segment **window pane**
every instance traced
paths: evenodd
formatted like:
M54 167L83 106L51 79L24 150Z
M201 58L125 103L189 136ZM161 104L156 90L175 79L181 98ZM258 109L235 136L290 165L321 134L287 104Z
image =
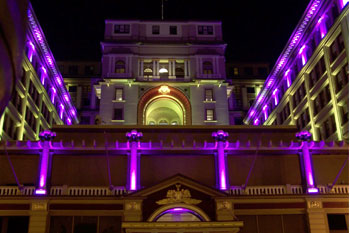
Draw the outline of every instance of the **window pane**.
M206 89L205 92L205 100L208 101L212 101L213 99L213 90L211 89Z
M117 90L116 88L116 98L115 99L119 101L122 101L123 99L123 89L118 88Z
M210 121L213 120L214 120L214 110L212 109L207 109L206 112L206 120Z

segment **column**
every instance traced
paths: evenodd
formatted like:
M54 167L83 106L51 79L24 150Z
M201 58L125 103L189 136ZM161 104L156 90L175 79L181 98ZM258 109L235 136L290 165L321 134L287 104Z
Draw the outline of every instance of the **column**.
M140 76L143 77L144 75L144 62L142 59L140 62Z
M140 160L139 156L137 152L139 142L142 137L143 136L141 132L137 132L137 130L133 130L130 132L126 133L126 136L128 140L130 147L130 153L128 159L128 178L127 182L128 186L128 189L132 191L138 190L140 186L139 173L139 168Z
M187 78L188 77L187 73L188 65L187 60L185 60L184 63L184 78Z
M30 216L29 221L28 233L45 233L47 228L47 219L48 215L47 204L47 200L34 200L31 204L31 209L29 213Z
M176 73L175 69L176 67L176 63L174 59L172 62L173 63L172 66L172 72L175 79L176 77Z
M159 64L159 60L157 60L156 63L156 75L158 79L159 77L159 71L160 67Z
M81 109L82 103L82 86L78 86L77 88L76 101L76 105L77 109Z
M156 65L156 61L154 60L152 61L153 65L153 77L155 77L157 73L156 69L157 69Z
M169 78L171 78L169 77L173 75L172 68L172 60L169 60L168 63L168 67L169 71L168 69Z
M307 212L308 220L310 231L310 233L329 233L328 226L327 214L326 214L325 210L322 205L322 201L319 199L313 198L311 199L306 199L307 201Z
M39 135L39 137L41 141L43 150L40 154L39 175L39 185L37 185L35 192L35 194L40 195L44 195L48 193L47 180L49 173L51 169L51 159L50 148L52 139L56 136L56 133L49 130L44 130L46 131L42 131Z
M297 132L296 136L301 142L301 147L302 151L300 155L301 157L300 161L302 162L301 167L302 165L302 173L306 182L306 189L307 193L317 193L319 192L315 185L313 169L311 156L309 151L308 142L311 138L312 134L307 131L302 131L298 133Z
M217 132L213 132L212 135L216 142L217 153L215 158L216 160L216 175L217 185L220 190L228 190L229 186L227 176L227 160L224 149L227 138L229 134L228 133L223 131L224 130L218 130Z
M242 97L242 102L244 111L245 110L249 109L247 95L247 89L246 87L242 87L241 91Z

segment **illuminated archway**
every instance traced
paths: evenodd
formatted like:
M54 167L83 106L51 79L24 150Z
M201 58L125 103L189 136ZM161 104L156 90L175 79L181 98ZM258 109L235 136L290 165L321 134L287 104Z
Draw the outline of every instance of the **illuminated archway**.
M190 103L187 97L179 90L175 88L168 86L164 85L153 88L148 91L140 98L138 106L138 124L141 125L191 125L191 108Z

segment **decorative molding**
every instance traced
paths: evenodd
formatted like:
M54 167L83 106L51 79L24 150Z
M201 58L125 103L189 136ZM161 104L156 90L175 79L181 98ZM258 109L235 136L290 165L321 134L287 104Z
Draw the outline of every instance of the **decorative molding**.
M318 209L322 208L322 203L321 201L311 200L313 201L308 201L308 208L311 209Z
M221 201L217 202L217 210L232 210L232 202L228 201Z
M139 211L140 209L141 211L141 203L135 202L127 202L125 205L125 210L130 210L128 211L133 210Z
M47 210L47 203L45 202L33 202L31 206L31 210L38 211Z
M168 197L167 198L160 200L156 202L159 205L163 205L177 203L194 204L194 205L198 204L202 202L201 200L193 199L191 197L190 191L187 189L182 189L180 190L181 185L177 183L176 188L178 189L174 190L168 190L166 197Z

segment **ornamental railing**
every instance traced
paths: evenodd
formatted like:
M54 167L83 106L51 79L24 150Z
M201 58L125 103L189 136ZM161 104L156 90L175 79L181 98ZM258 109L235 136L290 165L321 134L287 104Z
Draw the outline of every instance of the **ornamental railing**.
M128 194L128 190L123 186L114 186L111 190L109 187L103 186L94 187L92 186L68 186L64 185L62 186L52 186L50 189L49 196L120 196ZM243 187L239 186L231 186L228 192L230 195L237 196L261 196L292 195L304 195L303 187L300 185L292 185L286 184L288 185L262 186L249 186L244 189ZM16 186L0 186L0 196L30 196L34 195L35 187L33 186L24 186L21 190ZM336 194L345 195L349 194L349 185L335 185L332 189L325 185L320 185L317 187L319 190L319 194Z

